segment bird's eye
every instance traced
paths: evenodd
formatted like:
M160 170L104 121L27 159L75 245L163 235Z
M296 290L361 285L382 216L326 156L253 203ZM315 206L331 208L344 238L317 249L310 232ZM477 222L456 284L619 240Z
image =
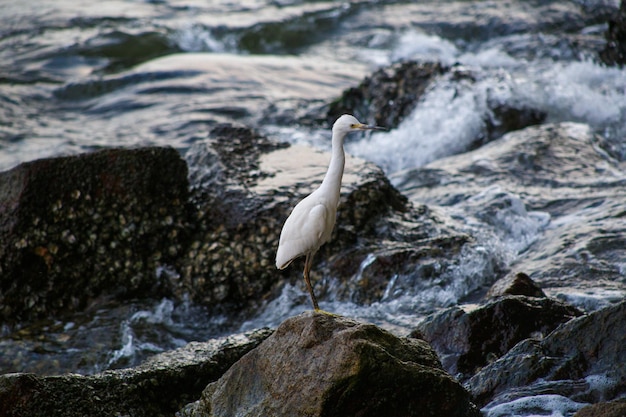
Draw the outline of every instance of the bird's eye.
M352 124L351 123L350 128L357 128L358 127L357 124Z

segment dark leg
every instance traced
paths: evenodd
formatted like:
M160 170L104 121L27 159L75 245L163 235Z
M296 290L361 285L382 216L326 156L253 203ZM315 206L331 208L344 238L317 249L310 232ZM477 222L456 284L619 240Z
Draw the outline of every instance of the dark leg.
M312 261L314 253L310 253L306 255L304 271L304 278L309 292L312 300L313 306L316 311L319 310L319 307L315 296L313 290L310 280L309 273L311 269L312 265Z

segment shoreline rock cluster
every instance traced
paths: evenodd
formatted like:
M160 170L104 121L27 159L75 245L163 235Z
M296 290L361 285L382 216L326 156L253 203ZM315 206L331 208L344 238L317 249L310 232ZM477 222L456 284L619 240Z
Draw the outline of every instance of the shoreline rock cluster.
M399 415L479 416L478 407L496 408L516 399L543 393L592 405L577 411L576 417L603 415L625 409L626 373L621 363L626 353L621 335L626 334L626 302L617 298L587 312L568 303L567 288L600 289L623 294L624 282L614 261L624 258L624 162L583 124L543 124L546 115L534 109L492 105L484 134L474 139L482 157L462 155L402 174L395 187L379 168L353 157L348 160L338 224L332 242L322 249L316 278L337 277L333 296L367 306L382 298L393 276L405 277L395 284L398 292L461 264L462 253L479 251L477 240L463 223L440 208L463 202L486 207L478 216L505 240L515 225L494 222L500 209L522 222L579 215L589 227L558 221L540 242L528 241L518 262L510 266L502 256L486 256L479 272L483 278L462 292L489 293L473 307L450 307L429 316L409 337L399 338L375 326L332 315L306 313L283 322L276 330L265 329L199 343L153 357L140 366L87 376L72 374L50 376L14 372L0 376L0 411L13 416L68 415L194 416L288 414L280 405L303 415L380 415L382 409ZM219 124L183 158L171 148L109 149L85 155L34 161L0 174L0 322L6 334L26 323L83 310L113 299L121 303L134 297L182 299L188 297L207 308L239 318L250 316L287 283L299 281L300 267L276 274L271 263L282 221L295 200L310 191L323 174L327 158L312 150L274 142L247 128ZM363 119L395 127L406 117L432 80L444 74L472 83L472 76L462 68L423 63L402 63L380 70L320 112L299 120L304 124L327 119L351 108ZM623 1L621 11L609 28L606 61L623 65ZM572 193L588 195L574 203ZM322 284L321 298L330 290ZM525 195L524 204L513 195ZM489 188L499 184L507 190Z
M0 401L16 415L37 415L47 409L52 415L61 415L59 400L64 404L63 415L81 415L88 408L92 415L110 415L114 402L118 412L135 415L170 415L178 411L181 416L227 415L237 411L238 405L252 410L275 410L260 398L274 396L300 371L308 382L316 384L311 368L299 368L308 362L299 356L286 359L283 349L297 345L311 356L310 366L319 366L329 353L345 349L347 355L337 367L340 373L330 379L332 382L302 407L313 407L314 415L334 415L332 410L358 411L353 404L361 404L363 415L375 415L391 405L375 395L370 384L392 381L394 375L405 375L408 379L398 379L418 386L425 380L402 368L407 362L427 357L426 363L416 362L416 370L428 365L447 384L446 393L458 399L452 412L449 408L444 415L478 416L475 405L497 407L503 401L527 395L537 386L537 393L549 387L550 392L582 403L600 403L620 398L626 391L624 370L614 366L626 353L614 334L624 334L626 324L625 302L615 304L587 315L565 302L547 296L526 274L506 275L489 290L488 297L470 311L457 307L443 310L422 321L410 338L399 338L372 326L343 318L306 313L284 324L275 332L268 329L203 343L193 343L180 350L164 353L135 368L85 375L37 376L32 374L8 374L0 376ZM335 275L351 277L365 253L376 253L376 259L366 281L347 281L344 291L361 294L360 303L368 303L377 298L387 283L384 272L407 264L407 259L415 265L429 257L444 255L453 257L459 246L472 245L472 237L456 234L454 227L444 227L426 207L416 207L394 189L377 168L358 160L349 160L343 206L352 207L341 215L351 214L339 224L335 245L329 253L329 261L321 263ZM291 148L280 144L266 147L271 150L257 161L260 170L230 185L215 185L232 176L223 174L233 167L218 166L225 171L218 175L205 173L213 191L223 187L218 200L203 194L208 188L190 191L186 203L176 192L155 189L158 197L172 195L177 204L159 206L173 207L178 213L199 213L193 207L216 207L221 216L232 207L285 215L293 191L277 185L283 172L264 171L263 159L274 152L287 152ZM113 206L104 208L113 224L129 225L119 221L120 203L125 201L129 187L112 175L116 170L106 165L107 181L94 174L96 184L103 188L77 188L69 177L64 184L71 192L55 194L55 187L49 187L47 200L51 214L62 207L69 225L88 223L79 222L80 214L97 215L106 200ZM148 155L160 160L181 159L174 150L159 148L145 150L108 150L69 159L71 162L94 160L129 161L138 154L144 166ZM233 223L222 227L215 216L199 232L226 234L223 242L241 243L228 232L246 236L245 227L255 231L255 215L242 216L252 223ZM54 278L58 270L46 267L69 260L61 248L49 252L48 264L44 252L36 250L45 241L35 241L38 246L23 245L17 248L41 257L37 261ZM413 404L409 397L399 400L407 409L398 409L398 415L422 415L426 410L439 409L443 404L434 400L426 404ZM378 359L381 349L392 356L389 368L370 368L379 362L370 357L352 356L364 351L359 346L383 344L368 353ZM185 225L189 217L181 216L166 220L171 214L166 209L155 212L166 217L153 223L157 230L165 226L171 238L172 225ZM120 296L119 283L111 282L111 293L82 292L87 298ZM219 132L236 132L242 141L252 141L251 133L223 126ZM269 361L259 376L249 372L250 366L262 360ZM170 281L145 287L156 289L153 294L162 294L163 289L176 288ZM279 380L273 388L253 386L255 379ZM97 195L95 209L73 196ZM43 230L60 230L61 236L67 228L59 225L62 218L52 216L52 226ZM14 193L11 201L20 203L36 201L25 191L18 199ZM353 264L331 257L332 250L354 259ZM332 344L313 354L318 338ZM270 364L294 362L277 374ZM24 178L37 180L38 176L18 175L24 190L29 190ZM242 396L236 404L228 403L234 388ZM11 215L26 207L3 203L4 210L12 208ZM258 296L258 293L238 294L237 302ZM197 252L185 261L198 258L198 246L180 244ZM346 329L367 328L356 333L362 336L345 335ZM286 342L277 336L310 338ZM11 176L24 172L24 166L8 172ZM231 277L227 285L247 285ZM186 277L171 276L167 279L184 283ZM182 226L179 236L193 235ZM185 164L177 163L181 174L186 174ZM373 242L381 240L389 242L384 248ZM300 184L299 192L307 193L307 185ZM620 402L609 402L609 407L622 407ZM27 167L39 173L36 162ZM57 159L66 168L68 158ZM244 395L241 386L254 390ZM43 220L34 223L35 228L46 224ZM3 232L21 230L14 225ZM40 162L46 168L54 159ZM107 236L124 236L122 232L110 233ZM253 205L238 206L244 199ZM244 359L247 352L258 359ZM85 303L68 304L76 309ZM388 343L397 346L392 354ZM150 236L151 229L144 229L145 236ZM594 383L594 377L608 382ZM237 157L246 157L246 152L237 153ZM54 305L45 314L54 314ZM384 385L375 389L386 393ZM85 262L92 262L84 251ZM204 298L217 303L219 298ZM172 390L171 383L182 389ZM34 318L43 310L35 310Z

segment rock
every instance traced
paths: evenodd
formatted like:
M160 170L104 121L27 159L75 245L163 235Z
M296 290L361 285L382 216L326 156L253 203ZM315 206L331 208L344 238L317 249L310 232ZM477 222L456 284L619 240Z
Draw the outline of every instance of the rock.
M615 65L622 66L626 64L626 1L622 0L619 10L614 12L613 16L608 20L608 28L605 34L606 44L603 50L599 54L602 61L608 65Z
M182 252L182 236L186 227L188 191L187 166L174 149L157 147L130 150L112 149L76 156L38 160L20 165L0 175L0 321L9 324L44 317L51 317L61 312L79 310L98 297L113 296L123 298L164 294L167 284L158 281L154 273L158 266L172 263Z
M462 381L472 376L476 371L505 354L517 343L530 337L543 338L560 325L582 314L579 310L557 300L522 296L505 295L492 300L469 311L457 306L444 310L429 317L419 324L414 334L418 334L431 344L441 359L445 369Z
M484 405L490 402L497 403L506 398L512 399L522 396L531 396L549 392L567 397L575 401L591 403L610 400L623 396L626 391L626 369L623 365L623 361L626 356L626 345L622 336L626 333L626 301L572 320L559 327L542 340L528 339L518 344L498 360L488 365L471 378L466 385L479 405Z
M485 298L489 298L506 295L521 295L529 297L545 298L546 296L539 286L526 274L522 272L515 274L509 274L495 282L488 291L485 296Z
M345 90L340 98L330 104L327 112L326 121L330 123L343 113L353 113L360 119L391 129L397 127L419 104L420 98L431 85L445 73L457 84L472 84L476 82L476 76L468 68L458 65L451 68L445 67L438 63L420 63L412 61L393 64L378 70L363 80L359 86ZM488 113L484 115L485 131L472 141L472 148L476 148L511 131L541 123L545 120L546 114L518 103L509 103L490 97L487 101Z
M220 416L363 416L395 415L400 416L479 416L478 412L469 401L467 394L459 384L443 371L432 349L422 340L396 337L378 327L325 313L308 312L287 320L266 340L229 369L223 377L205 389L200 400L187 406L178 415L182 417Z
M359 120L390 128L396 127L416 106L421 96L435 77L449 70L438 63L419 63L410 61L402 63L393 64L388 67L379 69L362 81L359 86L345 90L339 99L330 104L325 121L331 123L344 113L354 114Z
M626 399L616 400L616 401L600 403L589 405L584 407L577 412L573 417L622 417L626 416Z
M0 415L9 415L15 417L46 416L81 417L85 416L100 417L116 415L131 415L135 417L147 417L170 416L185 404L199 396L202 390L209 382L217 380L227 369L243 355L255 347L272 333L268 330L259 330L246 334L234 335L202 343L193 342L182 348L155 356L143 364L135 368L111 371L89 376L70 374L43 377L32 374L17 373L0 375Z
M211 132L209 140L198 144L187 154L193 186L192 197L198 216L189 222L194 225L189 252L180 261L181 283L179 297L189 294L194 301L207 306L231 306L240 311L246 306L254 309L268 299L275 298L279 289L287 282L302 282L302 260L298 260L287 270L279 272L273 266L280 230L292 207L320 184L328 166L329 155L305 146L278 144L247 129L230 126L222 126ZM326 297L329 283L318 284L319 277L333 276L341 285L333 285L333 297L367 304L382 298L391 279L402 272L412 272L407 279L415 281L433 276L433 263L438 262L437 270L444 271L458 264L463 251L470 251L473 244L470 238L424 206L414 207L391 185L381 169L370 163L348 156L345 168L338 217L331 241L322 247L316 257L312 275L318 297L322 302ZM409 282L398 280L398 291ZM485 269L498 261L487 259Z
M599 298L621 299L626 290L620 263L626 256L625 228L623 218L623 207L626 200L626 179L621 162L603 150L604 142L586 125L574 123L557 123L531 127L511 133L474 151L433 162L423 168L415 169L392 176L391 180L411 201L459 210L480 224L480 232L489 231L518 251L510 269L526 272L550 296L558 296L583 308L594 309L600 307L593 301Z

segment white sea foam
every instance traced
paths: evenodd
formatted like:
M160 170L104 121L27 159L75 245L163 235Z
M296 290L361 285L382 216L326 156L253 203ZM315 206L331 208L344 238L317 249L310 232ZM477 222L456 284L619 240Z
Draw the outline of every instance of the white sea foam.
M527 77L518 76L519 90L532 105L548 113L549 121L574 121L587 123L599 130L604 127L614 126L622 133L626 132L626 72L619 69L602 66L592 62L564 62L547 65L540 64L529 68L529 72Z
M526 107L545 112L548 120L553 122L570 121L587 123L596 131L626 148L622 142L626 132L626 72L618 68L605 67L589 61L577 62L555 62L547 59L530 62L507 55L494 41L485 48L470 52L461 52L452 43L436 36L410 30L401 36L390 56L390 61L413 59L425 61L438 61L448 65L460 64L466 67L460 70L470 76L465 80L446 74L436 79L423 96L414 111L395 129L387 133L374 133L368 140L355 141L347 146L349 152L379 164L388 174L404 169L422 166L434 160L469 150L476 141L485 135L485 121L491 117L490 103L507 104L513 107Z
M460 84L445 77L439 81L426 93L417 107L397 128L387 133L376 133L364 140L352 142L346 145L348 152L377 163L389 174L403 169L419 167L440 158L466 151L481 134L484 128L484 119L486 108L486 85Z
M408 30L399 36L397 43L390 53L390 62L408 59L426 61L438 61L445 65L451 65L455 63L459 55L459 51L453 43L437 36L428 34L415 30Z
M502 244L515 255L519 254L525 250L540 237L544 229L549 225L551 218L549 212L527 211L523 201L519 196L505 191L498 186L494 186L484 190L478 194L471 197L459 205L465 214L462 218L478 230L490 229L500 240Z
M560 299L587 312L595 311L607 307L612 304L622 301L626 296L626 292L622 290L613 290L601 288L589 288L585 289L567 288L556 288L558 289L547 290L549 296Z
M521 398L505 403L486 407L481 410L486 417L533 417L537 416L548 417L569 417L587 404L579 403L559 395L538 395L534 396Z

